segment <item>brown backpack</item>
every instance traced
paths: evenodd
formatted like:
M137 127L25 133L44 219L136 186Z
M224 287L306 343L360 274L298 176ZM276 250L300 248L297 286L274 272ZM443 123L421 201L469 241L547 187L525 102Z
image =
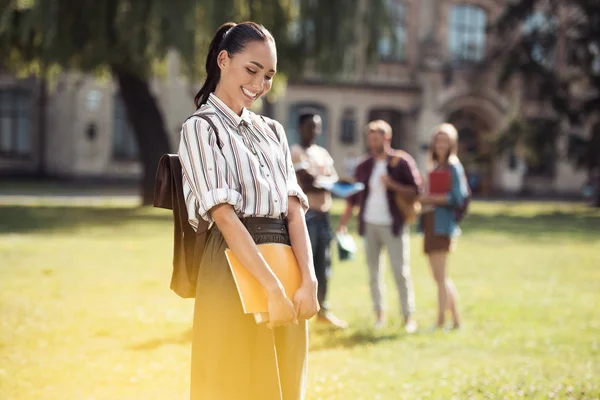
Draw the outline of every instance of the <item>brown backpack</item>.
M420 202L416 201L410 201L408 200L398 193L396 193L394 197L395 202L397 206L400 210L404 217L405 222L409 224L416 223L418 216L421 212L421 206ZM401 150L395 150L393 155L390 161L390 166L394 169L403 158L405 152Z
M173 268L170 287L176 294L183 298L195 298L198 267L204 250L209 223L200 217L196 231L188 222L188 216L183 189L183 180L181 163L177 154L165 154L159 159L155 180L154 207L173 210L174 235L173 256ZM216 128L210 119L203 115L197 115L209 123L214 131L217 132Z
M209 224L204 219L199 218L197 231L188 223L188 216L183 189L183 180L181 163L177 154L165 154L159 159L155 180L154 207L173 210L174 236L173 259L173 268L170 287L176 294L183 298L194 298L196 293L196 285L199 265L204 251ZM215 126L207 115L195 114L209 123L217 138L217 144L220 150L222 145ZM272 120L263 119L280 140Z

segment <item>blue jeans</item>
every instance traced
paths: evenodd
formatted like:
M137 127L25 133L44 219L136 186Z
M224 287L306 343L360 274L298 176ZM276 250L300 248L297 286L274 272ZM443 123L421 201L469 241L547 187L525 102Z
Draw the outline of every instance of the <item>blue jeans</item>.
M333 233L331 227L329 213L319 212L320 211L309 210L306 214L306 223L311 243L315 272L318 283L318 299L322 312L327 310L326 298L328 283L331 271L331 242L333 238Z

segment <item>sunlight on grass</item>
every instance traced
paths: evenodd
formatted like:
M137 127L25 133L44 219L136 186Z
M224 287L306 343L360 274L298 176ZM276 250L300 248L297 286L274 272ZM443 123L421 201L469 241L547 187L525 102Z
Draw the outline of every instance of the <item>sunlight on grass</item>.
M600 212L575 203L475 203L463 227L465 233L451 261L451 272L460 293L466 328L459 332L430 334L425 332L435 318L435 289L421 250L421 238L413 233L411 263L417 298L417 318L421 327L419 334L406 335L401 328L398 303L391 276L387 271L387 299L392 319L389 327L376 332L371 329L373 321L364 256L344 262L335 261L330 300L333 311L352 325L343 333L312 323L308 399L370 399L565 398L589 399L600 398L600 316L596 309L600 299ZM172 219L168 211L118 204L71 207L58 204L43 204L32 207L6 204L0 206L0 400L50 399L185 399L188 391L191 336L192 301L180 299L169 288L172 248ZM338 202L334 213L339 214L344 205Z

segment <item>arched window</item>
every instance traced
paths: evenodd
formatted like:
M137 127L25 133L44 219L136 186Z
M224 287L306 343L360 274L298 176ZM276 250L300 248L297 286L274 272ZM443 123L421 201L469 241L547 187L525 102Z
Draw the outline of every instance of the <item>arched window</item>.
M406 54L407 34L406 32L407 8L404 2L400 0L386 0L387 9L390 15L391 26L386 28L382 33L378 43L378 51L379 55L382 60L397 61L402 61L406 59Z
M317 140L317 144L328 149L328 140L329 130L328 113L326 108L316 103L297 103L290 106L288 117L286 132L289 144L290 145L299 143L298 120L301 115L307 112L312 112L319 115L322 120L322 130L321 135L318 136Z
M138 160L138 147L133 129L128 117L126 107L120 94L118 93L114 95L113 126L113 157L118 160Z
M457 62L477 62L482 60L485 54L487 14L481 7L473 5L459 5L452 7L450 12L449 23L449 48L452 61Z
M32 150L30 123L31 103L31 95L29 91L10 88L12 89L0 89L0 155L10 157L25 157L30 155Z

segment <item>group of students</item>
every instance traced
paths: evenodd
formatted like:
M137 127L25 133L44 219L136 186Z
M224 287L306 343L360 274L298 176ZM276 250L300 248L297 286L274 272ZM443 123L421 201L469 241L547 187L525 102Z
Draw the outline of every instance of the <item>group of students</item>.
M331 194L321 187L324 181L337 179L331 156L314 142L320 121L317 115L302 115L300 122L301 144L290 149L284 129L279 122L257 115L249 110L253 103L270 90L277 67L276 41L264 26L251 22L222 24L211 43L206 60L206 80L195 98L196 113L183 123L178 154L182 168L183 191L190 225L196 229L201 218L210 224L201 259L198 263L193 328L190 397L194 399L296 400L304 398L308 363L308 320L313 316L341 327L347 325L329 311L325 301L330 264L330 246L332 235L329 218ZM370 153L356 169L356 179L366 184L365 190L350 198L339 228L343 230L355 206L359 206L359 230L365 236L373 299L379 326L385 322L379 254L383 245L389 250L399 292L407 330L415 330L413 289L408 264L408 229L398 208L392 206L393 197L397 192L424 205L422 228L425 235L425 249L429 256L434 274L439 285L440 309L437 325L443 328L445 309L451 309L455 327L460 325L456 304L456 291L444 273L451 239L459 230L449 210L465 193L463 179L454 179L464 174L456 156L456 131L445 125L435 134L431 152L436 167L452 171L452 189L447 195L423 195L421 179L413 159L406 156L391 169L386 161L390 152L391 128L381 120L368 124L367 135ZM244 314L237 290L225 256L228 248L264 289L268 299L268 324L257 324L251 315ZM300 268L302 284L292 298L288 298L281 283L259 252L257 244L274 242L287 244L292 247Z
M435 126L429 150L429 159L432 172L445 171L449 177L448 192L432 194L424 188L423 180L414 160L408 153L391 149L392 127L383 120L370 121L366 128L366 139L369 151L356 166L353 180L364 185L364 190L349 197L345 211L341 218L337 231L347 232L347 223L358 207L358 232L363 238L369 274L370 290L376 319L375 328L382 328L386 323L385 289L381 259L382 248L386 247L398 293L406 332L413 333L418 329L414 316L415 307L414 292L410 269L409 224L395 198L400 195L409 203L417 203L423 206L417 226L424 238L424 252L428 256L433 276L437 284L439 309L437 319L432 329L445 329L446 310L451 311L452 329L460 329L461 322L457 304L457 291L451 279L447 277L446 268L448 255L460 231L455 215L454 209L461 206L469 195L464 171L457 156L457 130L450 124L446 123ZM330 250L332 228L329 223L329 211L331 204L331 193L324 189L315 188L311 183L326 178L337 179L332 159L326 150L315 143L320 130L321 118L316 114L306 113L299 118L301 144L292 147L292 157L297 156L296 171L302 188L308 195L310 208L306 217L312 245L315 271L319 287L319 302L322 306L317 319L344 329L348 324L334 315L328 308L325 302L331 265Z

